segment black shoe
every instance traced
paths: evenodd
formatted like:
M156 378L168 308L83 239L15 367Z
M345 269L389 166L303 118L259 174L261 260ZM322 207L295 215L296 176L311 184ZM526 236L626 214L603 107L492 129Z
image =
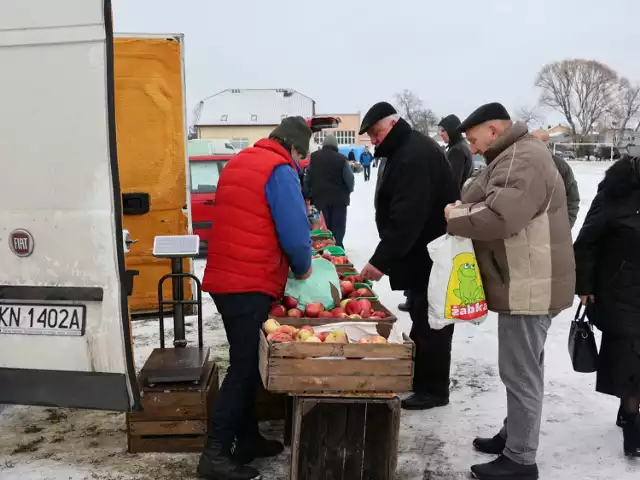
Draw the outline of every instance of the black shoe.
M277 456L284 451L284 445L278 441L265 438L260 435L252 440L238 441L233 450L233 457L236 462L243 464L251 463L255 458L264 458Z
M428 394L419 394L415 393L401 402L402 409L409 410L425 410L448 405L449 401L449 397L438 397Z
M262 478L259 472L252 468L236 463L222 448L208 444L201 455L197 471L199 478L210 480L259 480Z
M398 309L403 312L407 313L410 311L410 307L407 301L404 303L398 305Z
M506 441L499 433L492 438L478 438L474 439L473 444L474 448L478 451L482 453L496 455L501 455L506 445Z
M629 414L623 413L625 422L623 428L623 435L624 441L623 446L625 455L629 457L640 457L640 415L637 413Z
M539 476L538 468L536 464L530 465L523 465L517 463L502 455L490 463L475 465L471 467L471 471L477 480L538 480Z

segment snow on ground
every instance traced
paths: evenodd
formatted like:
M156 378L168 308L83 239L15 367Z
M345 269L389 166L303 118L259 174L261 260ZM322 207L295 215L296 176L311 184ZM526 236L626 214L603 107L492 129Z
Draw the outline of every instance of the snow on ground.
M5 480L133 480L189 479L193 477L198 455L175 455L157 454L131 455L127 453L124 415L106 412L94 412L26 407L8 407L0 416L0 479ZM505 392L498 376L496 318L492 315L481 327L459 326L454 337L451 405L426 412L403 412L397 474L397 480L448 480L467 479L470 464L492 459L472 451L471 442L476 435L492 435L497 432L505 413ZM640 478L640 463L626 460L622 454L622 432L615 425L617 400L594 392L595 375L578 374L572 371L567 351L567 337L573 311L566 311L555 320L548 339L545 406L538 462L543 480L628 480ZM378 239L373 218L373 201L374 181L365 184L360 174L349 214L348 232L345 242L350 258L361 268L372 253ZM573 167L581 189L582 201L579 225L583 220L607 164L575 162ZM205 310L206 328L205 338L217 361L225 362L226 342L220 321L211 302L207 301ZM139 367L159 340L155 321L135 322L134 335L137 362ZM265 480L281 480L287 478L288 452L277 459L258 463ZM376 288L385 304L394 309L403 299L402 292L392 292L385 279ZM275 422L264 427L267 434L282 435L282 422ZM408 315L399 312L399 322L407 331L410 326ZM196 338L192 318L188 331ZM198 262L198 272L202 273L203 263Z

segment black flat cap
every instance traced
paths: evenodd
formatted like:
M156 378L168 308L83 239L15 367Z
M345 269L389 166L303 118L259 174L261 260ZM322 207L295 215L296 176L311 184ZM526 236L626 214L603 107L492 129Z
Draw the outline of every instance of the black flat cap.
M360 129L359 134L362 135L374 125L379 121L391 115L397 114L396 110L390 103L386 102L379 102L372 106L363 118Z
M470 114L468 118L463 121L459 128L459 131L465 132L474 127L492 120L511 120L511 118L503 105L495 102L483 105Z
M460 119L456 115L452 114L443 118L438 125L444 129L449 135L449 136L453 136L457 133L461 123Z

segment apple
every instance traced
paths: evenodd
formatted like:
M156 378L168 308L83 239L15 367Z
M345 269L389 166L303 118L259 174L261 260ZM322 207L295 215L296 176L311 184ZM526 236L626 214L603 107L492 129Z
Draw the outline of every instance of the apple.
M296 337L297 342L298 341L302 341L302 342L306 341L309 337L313 336L313 333L308 330L303 330L301 329L298 333Z
M319 313L318 318L334 318L334 316L332 312L324 311Z
M303 315L301 310L294 308L295 309L291 309L287 312L287 316L289 317L302 318Z
M263 327L264 331L268 334L275 333L278 329L280 326L279 322L278 322L274 319L269 318L271 319L268 319L264 322Z
M270 314L275 317L285 317L286 315L286 310L284 306L282 305L275 305L271 310Z
M372 297L373 295L371 291L367 288L362 287L364 288L359 288L357 291L359 297Z
M384 344L389 343L386 341L388 340L383 337L378 335L379 336L375 336L370 339L370 343L379 344Z
M364 337L360 339L359 338L358 344L367 344L371 343L370 339L368 338Z
M307 343L322 343L322 341L319 337L315 335L311 335L304 341Z
M348 298L353 299L357 299L359 296L358 292L356 291L354 291L350 294L349 294Z
M348 281L341 281L340 284L342 296L344 298L351 294L355 289L355 288L352 282Z
M285 333L276 333L272 338L273 343L274 342L279 342L283 343L288 342L292 342L294 338L290 335Z
M371 318L371 311L367 309L363 309L360 315L361 315L362 318L365 319Z
M363 317L361 315L357 314L354 314L347 316L352 319L359 320L357 319L362 319Z
M339 318L338 316L343 313L345 313L345 312L344 308L339 307L335 307L331 312L332 316L335 318Z
M331 254L328 250L324 250L322 253L322 257L326 259L331 261L333 258Z
M365 299L359 299L358 302L362 311L366 311L365 310L371 313L373 310L372 311L372 306L370 301Z
M333 330L325 339L325 343L335 343L346 344L347 342L347 338L345 332L338 330Z
M307 330L314 334L315 332L313 327L308 325L303 325L305 326L300 327L300 330Z
M305 316L311 318L317 318L319 315L324 309L323 305L322 304L318 302L314 302L307 305L305 309Z
M345 299L340 302L340 308L345 309L347 304L352 300L349 299Z
M375 311L372 315L372 317L380 317L378 318L384 319L388 317L388 316L385 312L381 311Z
M276 333L282 333L287 334L293 337L294 336L298 333L298 329L292 326L286 325L282 325L277 329Z
M294 297L285 296L282 303L287 310L290 310L298 307L298 303L297 299L293 298Z
M320 339L322 343L323 342L324 342L326 338L329 334L328 332L324 332L316 334L316 337Z
M349 318L349 315L346 313L341 313L335 318Z
M346 304L345 308L345 312L349 315L355 314L359 314L362 310L362 308L358 300L351 300Z

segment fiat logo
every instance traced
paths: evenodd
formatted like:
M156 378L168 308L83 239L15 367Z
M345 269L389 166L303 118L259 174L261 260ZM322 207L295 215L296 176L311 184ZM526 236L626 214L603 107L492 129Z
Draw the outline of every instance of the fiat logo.
M9 245L12 252L19 257L26 257L30 256L33 252L34 248L34 240L31 234L27 230L21 229L17 229L12 232L9 236Z

